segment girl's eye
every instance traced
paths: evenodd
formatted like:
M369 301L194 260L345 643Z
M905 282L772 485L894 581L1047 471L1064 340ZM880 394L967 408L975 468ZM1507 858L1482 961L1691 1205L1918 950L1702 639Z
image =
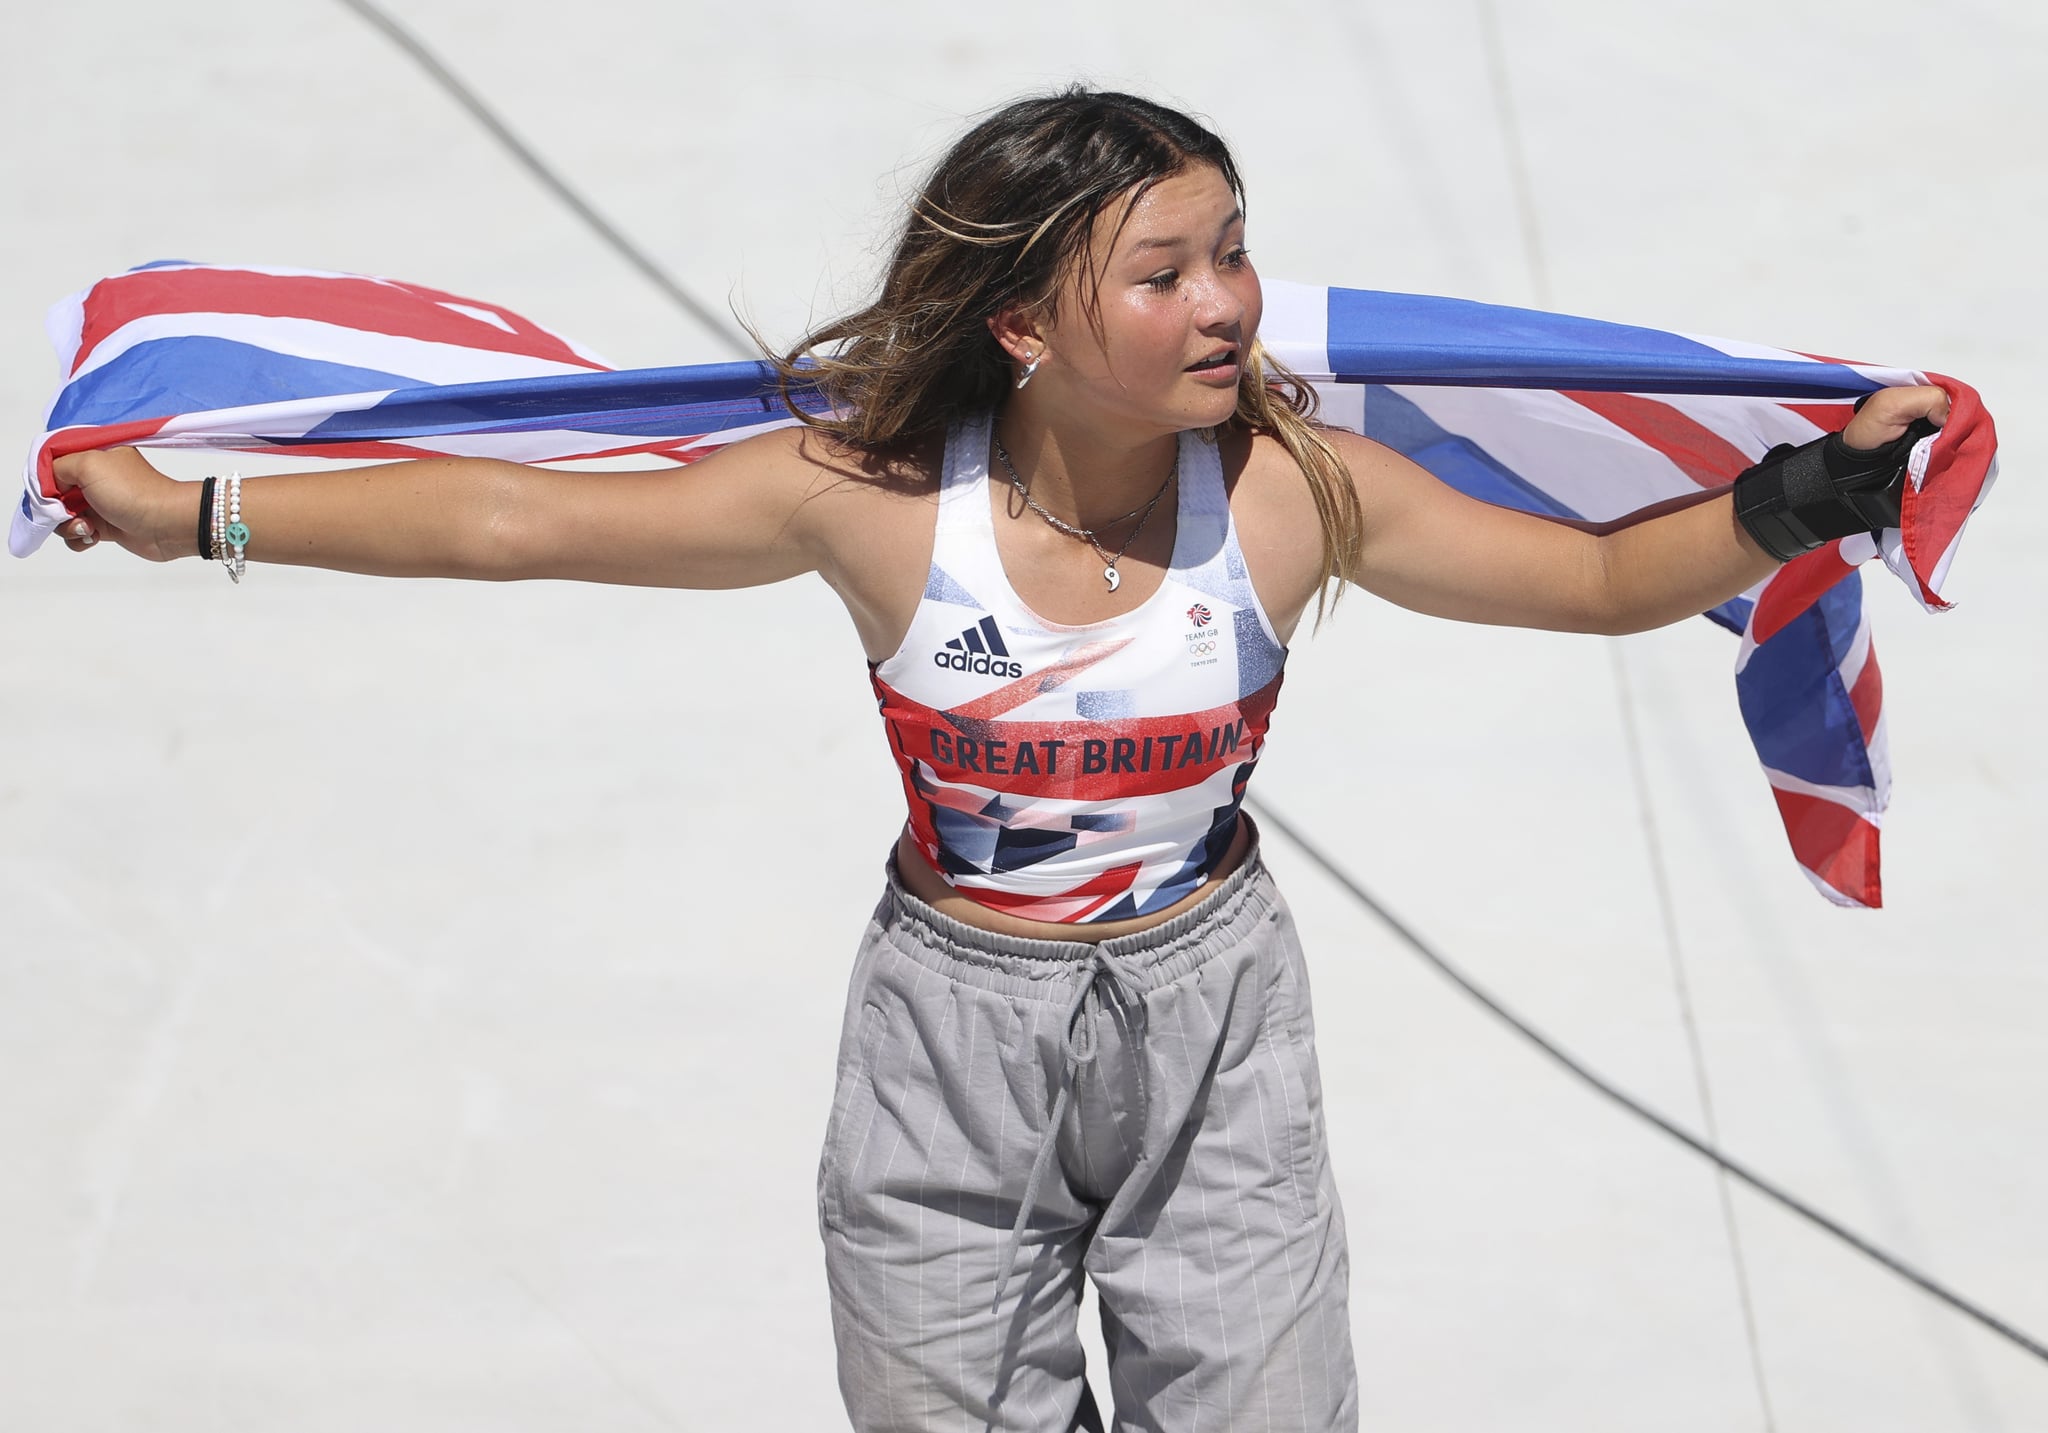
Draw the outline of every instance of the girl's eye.
M1145 281L1146 286L1158 292L1170 291L1177 282L1178 276L1175 271L1167 271Z
M1249 264L1249 253L1247 249L1241 247L1226 257L1225 263L1232 268L1243 268Z

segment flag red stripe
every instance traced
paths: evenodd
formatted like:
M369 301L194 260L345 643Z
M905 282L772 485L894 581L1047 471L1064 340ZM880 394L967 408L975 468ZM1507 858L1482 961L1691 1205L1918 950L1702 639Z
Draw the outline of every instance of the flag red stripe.
M1854 569L1840 557L1839 544L1832 542L1784 565L1767 583L1758 597L1751 619L1751 636L1758 645L1768 640Z
M351 276L330 278L276 275L243 270L200 269L146 269L96 283L85 302L85 321L73 372L113 333L135 319L178 313L221 313L314 320L352 329L553 361L601 372L604 366L576 353L566 342L507 309L423 287ZM448 302L494 314L512 330L446 307Z
M1705 488L1726 485L1751 464L1751 459L1727 440L1670 404L1636 395L1619 393L1566 392L1562 395L1581 404L1671 459L1692 481Z
M1944 607L1929 585L1938 562L1950 548L1984 488L1997 444L1995 426L1975 389L1943 375L1930 373L1926 376L1949 396L1949 415L1931 453L1925 485L1916 490L1909 482L1904 495L1902 522L1905 553L1926 599Z
M1836 802L1774 787L1773 792L1795 855L1800 864L1836 892L1868 908L1882 906L1879 860L1879 829L1856 812Z

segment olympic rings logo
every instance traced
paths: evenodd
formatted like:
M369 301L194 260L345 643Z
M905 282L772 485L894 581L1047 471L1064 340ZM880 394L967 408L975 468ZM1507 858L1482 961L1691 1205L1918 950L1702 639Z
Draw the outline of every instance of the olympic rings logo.
M1216 649L1217 643L1213 641L1201 641L1188 643L1188 650L1191 655L1207 655L1213 653Z

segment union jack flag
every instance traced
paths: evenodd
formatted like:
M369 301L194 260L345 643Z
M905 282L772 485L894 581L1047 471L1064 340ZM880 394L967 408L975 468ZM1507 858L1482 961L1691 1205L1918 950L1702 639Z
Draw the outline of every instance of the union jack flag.
M1965 524L1995 478L1995 427L1974 390L1943 375L1834 360L1779 349L1445 298L1268 282L1262 337L1280 359L1319 387L1326 419L1392 446L1466 494L1553 516L1606 519L1679 493L1725 484L1779 442L1801 443L1846 425L1854 398L1888 385L1934 383L1951 399L1947 427L1914 450L1900 530L1843 540L1804 557L1706 615L1738 636L1737 698L1801 868L1827 897L1846 905L1879 905L1879 828L1889 791L1880 678L1856 567L1878 556L1934 611ZM63 370L10 532L10 551L28 556L68 513L51 471L56 456L120 444L280 451L354 460L466 454L537 463L642 452L687 461L725 443L793 422L761 362L615 372L571 341L498 306L392 280L320 271L160 262L106 279L53 307L47 324Z

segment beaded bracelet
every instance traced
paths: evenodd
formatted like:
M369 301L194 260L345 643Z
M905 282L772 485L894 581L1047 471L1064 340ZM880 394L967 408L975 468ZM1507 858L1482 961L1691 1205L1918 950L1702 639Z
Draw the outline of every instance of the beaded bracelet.
M221 557L233 581L239 584L246 570L245 548L250 538L250 530L241 520L241 474L232 472L227 479L226 521L222 534L229 548Z

